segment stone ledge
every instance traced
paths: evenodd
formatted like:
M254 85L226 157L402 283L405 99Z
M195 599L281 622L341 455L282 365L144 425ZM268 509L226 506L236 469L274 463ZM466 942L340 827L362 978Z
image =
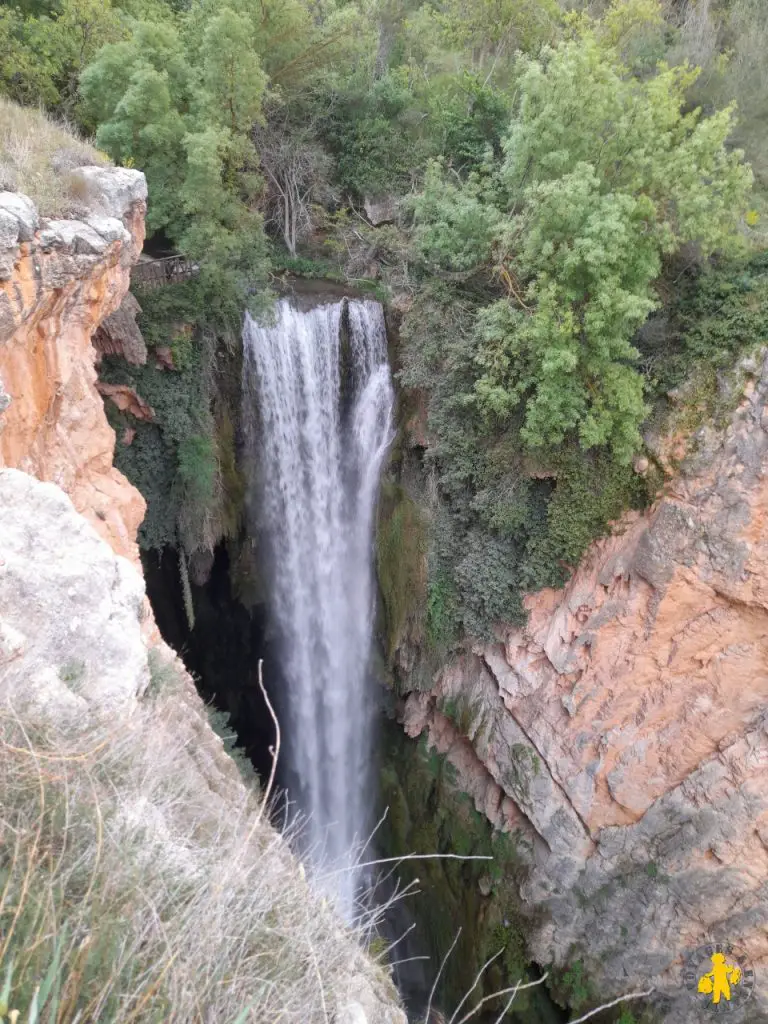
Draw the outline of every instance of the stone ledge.
M32 200L24 194L5 191L0 192L0 281L10 279L20 256L20 245L27 243L46 252L57 250L76 255L100 255L117 241L129 248L133 240L131 228L134 211L140 203L143 212L147 197L146 180L142 172L130 169L86 166L70 172L71 186L82 202L84 211L80 219L40 218Z

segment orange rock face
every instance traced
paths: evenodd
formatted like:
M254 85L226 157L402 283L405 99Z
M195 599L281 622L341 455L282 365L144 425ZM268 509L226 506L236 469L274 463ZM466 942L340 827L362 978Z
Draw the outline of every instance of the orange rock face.
M115 436L106 419L101 398L95 387L96 376L91 336L102 320L118 308L130 284L130 268L143 247L146 186L140 172L95 168L91 198L95 213L86 223L73 221L36 224L10 253L13 270L0 286L0 392L6 392L6 410L0 414L0 466L17 468L60 486L116 552L138 562L136 533L145 511L144 499L112 465Z
M402 714L410 735L422 733L455 764L459 784L500 829L515 832L530 853L530 874L520 893L525 906L548 912L533 932L533 948L540 961L567 963L575 947L606 995L653 984L666 998L658 1019L677 1023L702 1020L702 1009L685 991L679 974L685 952L710 941L727 941L746 950L759 977L768 978L768 446L768 362L766 358L723 435L706 428L697 435L679 473L650 513L627 515L610 537L593 544L569 584L561 591L546 590L527 597L528 623L524 629L499 627L497 644L480 645L442 669L431 692L410 695ZM768 984L752 1001L751 1022L768 1020Z

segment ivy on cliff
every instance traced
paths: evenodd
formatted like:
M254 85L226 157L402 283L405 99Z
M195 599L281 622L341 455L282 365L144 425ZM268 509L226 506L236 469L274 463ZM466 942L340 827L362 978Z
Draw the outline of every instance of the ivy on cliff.
M202 315L197 327L183 321L198 300L195 281L144 294L140 323L149 347L149 358L145 367L130 366L121 360L105 359L101 371L102 379L132 386L153 409L153 422L130 421L108 404L107 411L118 432L115 463L139 489L147 501L147 513L138 533L143 548L181 547L189 554L199 550L211 550L220 539L235 536L240 526L244 497L243 483L236 464L234 431L229 404L218 397L226 384L223 369L226 362L238 364L231 350L208 328ZM169 350L171 367L155 353L158 347ZM125 426L135 431L128 444L120 442Z

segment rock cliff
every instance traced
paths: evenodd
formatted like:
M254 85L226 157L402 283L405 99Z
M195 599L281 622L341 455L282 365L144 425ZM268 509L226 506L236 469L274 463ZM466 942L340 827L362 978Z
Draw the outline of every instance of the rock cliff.
M657 989L653 999L659 1019L680 1024L702 1020L702 1008L680 980L685 954L710 941L730 942L746 951L759 978L745 1021L768 1021L768 948L768 533L768 358L746 385L743 398L724 433L702 427L663 494L649 513L627 515L608 538L593 544L566 589L533 594L525 601L529 615L525 629L499 629L497 643L479 645L440 669L429 692L410 694L402 711L404 726L412 737L422 733L456 766L459 784L496 826L515 835L529 867L521 892L523 906L532 912L531 951L538 962L566 964L580 958L606 999L643 980Z
M82 220L41 220L27 196L6 192L0 194L0 391L7 397L0 397L0 466L16 468L58 484L115 550L139 563L135 537L146 507L143 498L112 465L115 435L105 419L102 400L95 387L96 375L91 337L99 324L118 309L129 287L130 268L143 246L147 191L144 177L139 171L86 166L74 172L84 211Z

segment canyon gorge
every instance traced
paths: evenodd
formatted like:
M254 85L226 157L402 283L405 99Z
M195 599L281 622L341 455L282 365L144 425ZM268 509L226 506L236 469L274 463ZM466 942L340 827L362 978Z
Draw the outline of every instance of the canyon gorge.
M0 216L3 228L0 357L0 683L5 767L26 750L8 744L14 722L24 744L34 734L39 758L94 766L84 781L99 802L100 851L88 891L78 893L86 915L90 893L104 884L117 892L136 843L146 901L176 919L182 944L137 1006L159 1006L164 1020L189 1021L194 1010L178 992L168 1003L162 984L180 985L195 1000L186 971L193 970L195 934L204 935L206 967L218 941L230 957L233 925L221 896L222 886L230 890L255 954L265 964L275 957L289 973L265 987L245 975L242 998L259 1018L293 1011L303 1020L334 1018L352 1024L405 1024L390 977L362 951L359 934L347 931L328 903L312 890L285 840L253 811L260 792L245 784L212 727L189 673L160 636L145 592L135 535L146 506L141 494L113 467L114 436L98 389L92 336L122 304L144 237L147 186L140 171L85 166L76 172L82 220L43 220L27 196L0 192ZM182 877L205 879L195 899L211 899L201 921L179 907L161 906L152 858L173 888ZM127 962L115 952L109 982L100 996L107 1015L114 978L151 950L154 936L139 912L137 947L126 946ZM226 1014L241 985L230 980L206 998ZM68 812L72 837L76 836L87 800L77 795ZM3 776L3 804L8 815L19 773ZM110 760L94 761L97 751L115 757L116 732L124 762L117 778ZM295 952L304 944L316 949L322 964L303 966ZM9 937L24 930L19 915L26 899L23 888ZM96 923L85 921L96 952L104 940ZM57 956L63 963L82 954L59 943ZM23 946L15 960L17 975L31 953ZM123 909L124 943L130 943L130 912ZM13 891L15 859L6 878L6 893ZM34 850L27 861L27 883L35 870ZM180 786L185 792L179 804L167 799ZM267 931L260 934L261 914L270 915ZM173 943L168 917L162 942ZM263 886L267 903L251 902ZM98 880L99 862L108 876ZM222 933L213 918L221 912Z
M698 1024L724 1015L738 1024L768 1024L768 147L768 25L759 0L22 0L0 7L0 1024Z
M423 653L407 638L395 652L398 696L391 707L409 737L426 737L426 750L440 753L453 768L451 787L467 794L495 831L512 839L518 861L517 907L531 960L563 967L577 960L606 1001L632 988L655 989L649 1004L657 1020L695 1021L699 1011L679 979L686 952L712 941L738 942L760 975L767 960L765 875L768 864L768 758L764 717L768 609L766 605L765 462L768 445L768 363L760 354L745 365L736 409L723 429L705 426L679 446L660 496L648 511L629 513L588 550L566 588L529 594L525 627L496 626L496 638L451 656L428 677L408 672ZM0 375L6 396L0 445L4 465L56 484L115 553L132 563L133 629L142 632L117 659L139 659L135 677L123 673L123 703L137 700L147 683L146 645L165 650L134 570L140 567L134 537L145 508L142 497L111 464L115 440L102 405L112 399L108 385L98 392L92 334L121 303L143 236L145 189L137 171L83 170L94 215L85 221L41 225L24 197L5 196L3 210L20 210L15 247L6 247ZM76 555L70 526L46 541L43 502L61 501L5 474L4 514L42 523L39 546L49 565L61 555L89 563L95 592L110 572L94 555ZM25 650L19 629L32 613L8 590L3 621L6 662ZM405 419L404 445L419 463L430 445L424 423ZM109 702L114 668L97 665L86 701ZM338 344L342 305L321 305L302 317L335 316L326 334ZM28 662L4 672L4 686L27 684ZM61 592L29 566L35 586L60 603ZM200 742L217 765L225 758L210 730ZM99 646L94 632L81 633L76 655ZM766 1006L758 988L748 1020L762 1020ZM194 691L185 674L187 711L198 722ZM280 467L262 468L277 490ZM38 629L43 635L50 605L41 607ZM279 406L287 382L280 380L272 401ZM367 615L368 599L356 597L356 610ZM361 647L351 679L361 679ZM288 514L290 505L275 507L278 523ZM141 416L140 395L128 413ZM258 392L249 392L249 403L266 401ZM53 646L64 661L62 637ZM62 504L61 523L73 518ZM94 617L95 633L108 627ZM359 763L353 777L371 768Z
M763 356L749 365L739 404L725 430L703 428L693 437L654 507L615 523L611 537L593 544L565 589L538 592L526 598L527 625L498 628L496 642L477 644L438 667L428 686L408 693L408 662L419 655L403 647L398 715L408 736L421 736L455 768L455 787L467 793L496 830L512 836L526 869L518 894L531 958L542 964L580 960L605 996L621 995L629 979L646 979L665 1020L694 1021L697 1013L679 979L683 954L711 940L739 941L759 973L768 956L765 945L768 796L768 757L764 718L768 610L766 606L765 461L768 444L768 374ZM114 551L139 566L134 537L145 507L141 496L112 465L113 438L97 388L91 335L121 303L143 236L145 194L142 177L134 171L84 170L94 214L87 221L40 224L24 197L8 196L2 209L21 210L13 261L3 283L3 343L0 376L10 401L4 410L0 447L4 465L57 484ZM140 616L145 643L160 643L150 610ZM419 452L428 444L424 429L412 427L406 443ZM5 617L6 638L20 624ZM764 1012L758 991L752 1012ZM80 644L96 644L88 633Z

